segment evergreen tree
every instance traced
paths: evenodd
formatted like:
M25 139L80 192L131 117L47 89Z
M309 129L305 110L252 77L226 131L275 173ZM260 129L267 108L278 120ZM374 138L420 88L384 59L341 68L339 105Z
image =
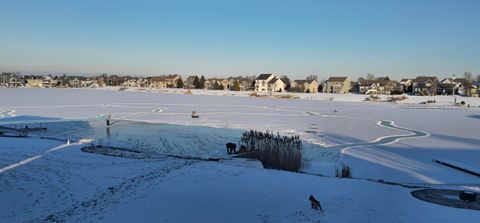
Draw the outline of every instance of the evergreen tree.
M177 81L176 85L177 83L177 86L175 87L179 88L183 88L184 86L184 84L181 78Z
M200 81L198 77L199 76L195 76L193 83L193 84L195 87L195 89L200 89L201 88Z
M200 86L199 84L200 88L200 89L204 89L205 87L205 83L206 81L203 75L202 75L199 82L200 82Z
M284 83L286 84L285 86L285 90L287 91L291 90L291 80L286 76L282 76L281 78Z
M220 89L219 85L217 81L215 81L213 85L213 90L219 90Z
M233 88L234 91L240 91L240 84L238 80L235 80Z

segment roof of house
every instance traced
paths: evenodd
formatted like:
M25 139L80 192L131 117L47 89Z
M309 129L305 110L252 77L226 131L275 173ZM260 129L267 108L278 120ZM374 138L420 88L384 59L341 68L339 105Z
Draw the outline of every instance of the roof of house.
M434 86L432 85L427 85L427 83L423 82L419 82L417 85L418 88L434 88Z
M284 81L280 78L276 77L274 78L267 83L269 84L273 84L279 80L283 82L284 84Z
M240 76L238 77L230 77L226 79L229 80L234 81L245 82L251 82L255 80L253 79L248 77L244 77Z
M176 74L174 75L170 75L156 76L150 77L150 80L154 82L160 82L167 81L169 78L170 80L176 78L176 77L180 77L180 76Z
M3 76L7 78L15 78L19 79L20 77L20 76L14 73L1 73L0 76Z
M295 80L292 82L296 82L294 83L302 85L308 82L305 80Z
M441 88L447 88L448 89L453 88L457 85L456 84L450 83L442 83L440 84Z
M337 82L343 82L349 77L328 77L330 78L326 81Z
M165 76L153 76L155 77L150 77L150 80L154 82L160 82L165 81L166 77L165 79Z
M400 85L400 83L396 81L387 79L377 79L375 80L362 80L358 82L360 86L370 86L374 84L376 84L380 86L396 86Z
M439 79L435 76L419 76L415 78L414 81L415 82L424 82L428 81L435 82L433 81L437 80Z
M179 79L180 77L180 75L176 74L172 75L168 75L167 74L166 79L174 79L178 77Z
M469 81L467 79L463 78L457 78L456 77L455 82L460 83L462 83L463 86L467 86L471 85Z
M308 79L310 80L294 80L295 83L299 84L303 84L307 83L310 84L314 81L316 80Z
M391 79L387 76L384 77L379 77L375 79L378 80L387 80L387 81Z
M87 78L83 76L69 76L68 75L69 79L74 80L76 78L79 80L83 81L87 80Z
M259 75L256 79L257 80L266 80L272 75L274 74L263 74Z

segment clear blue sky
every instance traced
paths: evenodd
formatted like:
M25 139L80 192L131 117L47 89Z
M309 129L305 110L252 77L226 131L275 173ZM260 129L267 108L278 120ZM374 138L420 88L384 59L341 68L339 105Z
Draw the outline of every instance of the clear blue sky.
M203 74L210 76L245 75L272 73L299 78L314 73L322 78L332 75L364 76L368 73L396 78L432 74L443 76L455 73L460 76L465 70L480 75L480 1L404 0L358 1L287 0L189 1L174 0L164 1L79 0L75 1L25 0L0 0L0 71L12 71L45 73L94 74L107 73L149 75L176 73L184 75Z

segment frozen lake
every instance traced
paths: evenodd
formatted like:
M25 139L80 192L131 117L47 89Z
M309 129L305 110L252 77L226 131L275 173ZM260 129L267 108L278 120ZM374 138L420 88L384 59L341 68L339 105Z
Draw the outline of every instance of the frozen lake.
M472 166L477 166L480 155L480 142L477 129L480 121L477 108L467 109L442 109L437 105L430 105L359 102L348 102L348 96L356 99L357 95L331 95L329 100L296 100L259 98L217 95L206 95L166 94L151 92L130 92L107 90L83 89L0 89L0 110L5 120L12 116L36 116L81 121L81 124L49 130L47 134L52 134L59 138L93 138L104 143L124 143L145 149L152 149L167 153L218 156L225 156L225 142L237 142L242 131L251 129L275 131L285 135L298 134L305 142L305 158L311 161L310 172L333 176L335 164L341 162L352 166L354 170L354 177L378 179L411 183L480 183L479 179L435 164L431 160L445 158ZM122 121L114 125L108 134L103 126L105 114L112 114L113 119ZM424 136L397 140L414 132ZM197 119L193 119L189 116L193 110L201 116ZM399 128L392 128L384 121L393 121ZM347 102L337 102L337 98ZM469 99L474 104L476 99Z

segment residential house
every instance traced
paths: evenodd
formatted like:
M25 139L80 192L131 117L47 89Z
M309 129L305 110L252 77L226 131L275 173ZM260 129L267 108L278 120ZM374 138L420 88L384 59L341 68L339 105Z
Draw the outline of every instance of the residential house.
M124 87L132 87L143 88L148 86L148 81L144 78L131 77L127 77L128 79L121 85Z
M412 86L413 80L408 78L409 79L401 79L400 84L403 85L404 93L408 93L412 92Z
M239 85L239 91L248 91L256 89L255 88L254 82L255 84L255 77L245 77L239 76L237 77L232 77L228 78L229 82L231 83L230 88L231 90L235 90L234 87L236 83L237 81Z
M286 84L285 83L281 78L277 77L275 77L268 82L268 86L269 92L281 92L285 91Z
M69 76L69 86L75 88L79 88L86 87L87 78L82 76Z
M132 79L128 79L123 83L120 85L123 87L137 87L137 79L133 78Z
M317 80L313 80L295 80L292 82L291 83L291 90L306 93L318 93L319 82Z
M184 84L184 88L187 89L195 89L196 87L194 83L194 80L197 78L199 80L201 79L197 76L190 76L185 80Z
M258 92L281 92L285 90L286 85L284 81L272 74L260 74L255 80L255 91Z
M174 75L169 75L150 77L149 80L149 86L152 88L176 88L177 86L178 81L181 80L181 76L176 74Z
M381 77L374 80L361 80L357 83L358 89L358 93L363 94L382 94L384 95L399 94L403 93L403 85L397 81L391 80L387 77Z
M148 80L145 78L138 78L136 81L136 87L143 88L148 87Z
M459 95L466 96L471 96L472 85L473 84L466 79L464 78L457 78L453 81L456 81L456 88L457 86L455 93Z
M440 83L437 77L433 76L418 76L413 80L412 85L412 94L416 95L429 96L436 95L438 90L440 86Z
M11 87L18 87L23 85L22 82L20 75L13 73L1 73L0 76L0 86Z
M96 77L87 77L87 80L85 82L86 87L95 88L99 88L100 86L100 84L98 82L98 78Z
M208 78L205 82L205 88L211 90L229 90L232 85L232 84L228 79L222 78Z
M440 94L447 95L451 95L456 94L466 96L476 96L478 87L475 85L469 82L467 79L463 78L458 78L452 77L454 78L447 78L443 79L440 83L440 89L437 91L439 95Z
M107 76L104 81L105 81L106 86L120 86L128 79L125 77L121 77L117 75L109 75L111 76Z
M68 76L64 74L65 75L60 76L56 76L54 79L56 83L55 85L56 87L65 88L70 87L69 84L70 84L70 80Z
M25 76L24 77L25 85L29 87L35 88L39 88L43 87L43 80L41 76L29 75Z
M456 80L455 82L455 77L453 78L446 78L441 81L440 82L439 88L437 91L438 94L445 95L451 95L458 94L456 92L458 88Z
M42 87L49 88L56 87L57 82L56 81L51 75L46 75L48 76L43 76L42 79Z
M260 74L255 80L255 91L258 92L269 92L268 86L268 82L276 77L272 74Z
M329 79L325 81L323 88L323 92L326 93L331 93L344 94L349 93L352 87L350 79L347 77L330 77Z
M473 97L480 97L480 83L475 83L471 85L472 87L470 91L470 96Z

